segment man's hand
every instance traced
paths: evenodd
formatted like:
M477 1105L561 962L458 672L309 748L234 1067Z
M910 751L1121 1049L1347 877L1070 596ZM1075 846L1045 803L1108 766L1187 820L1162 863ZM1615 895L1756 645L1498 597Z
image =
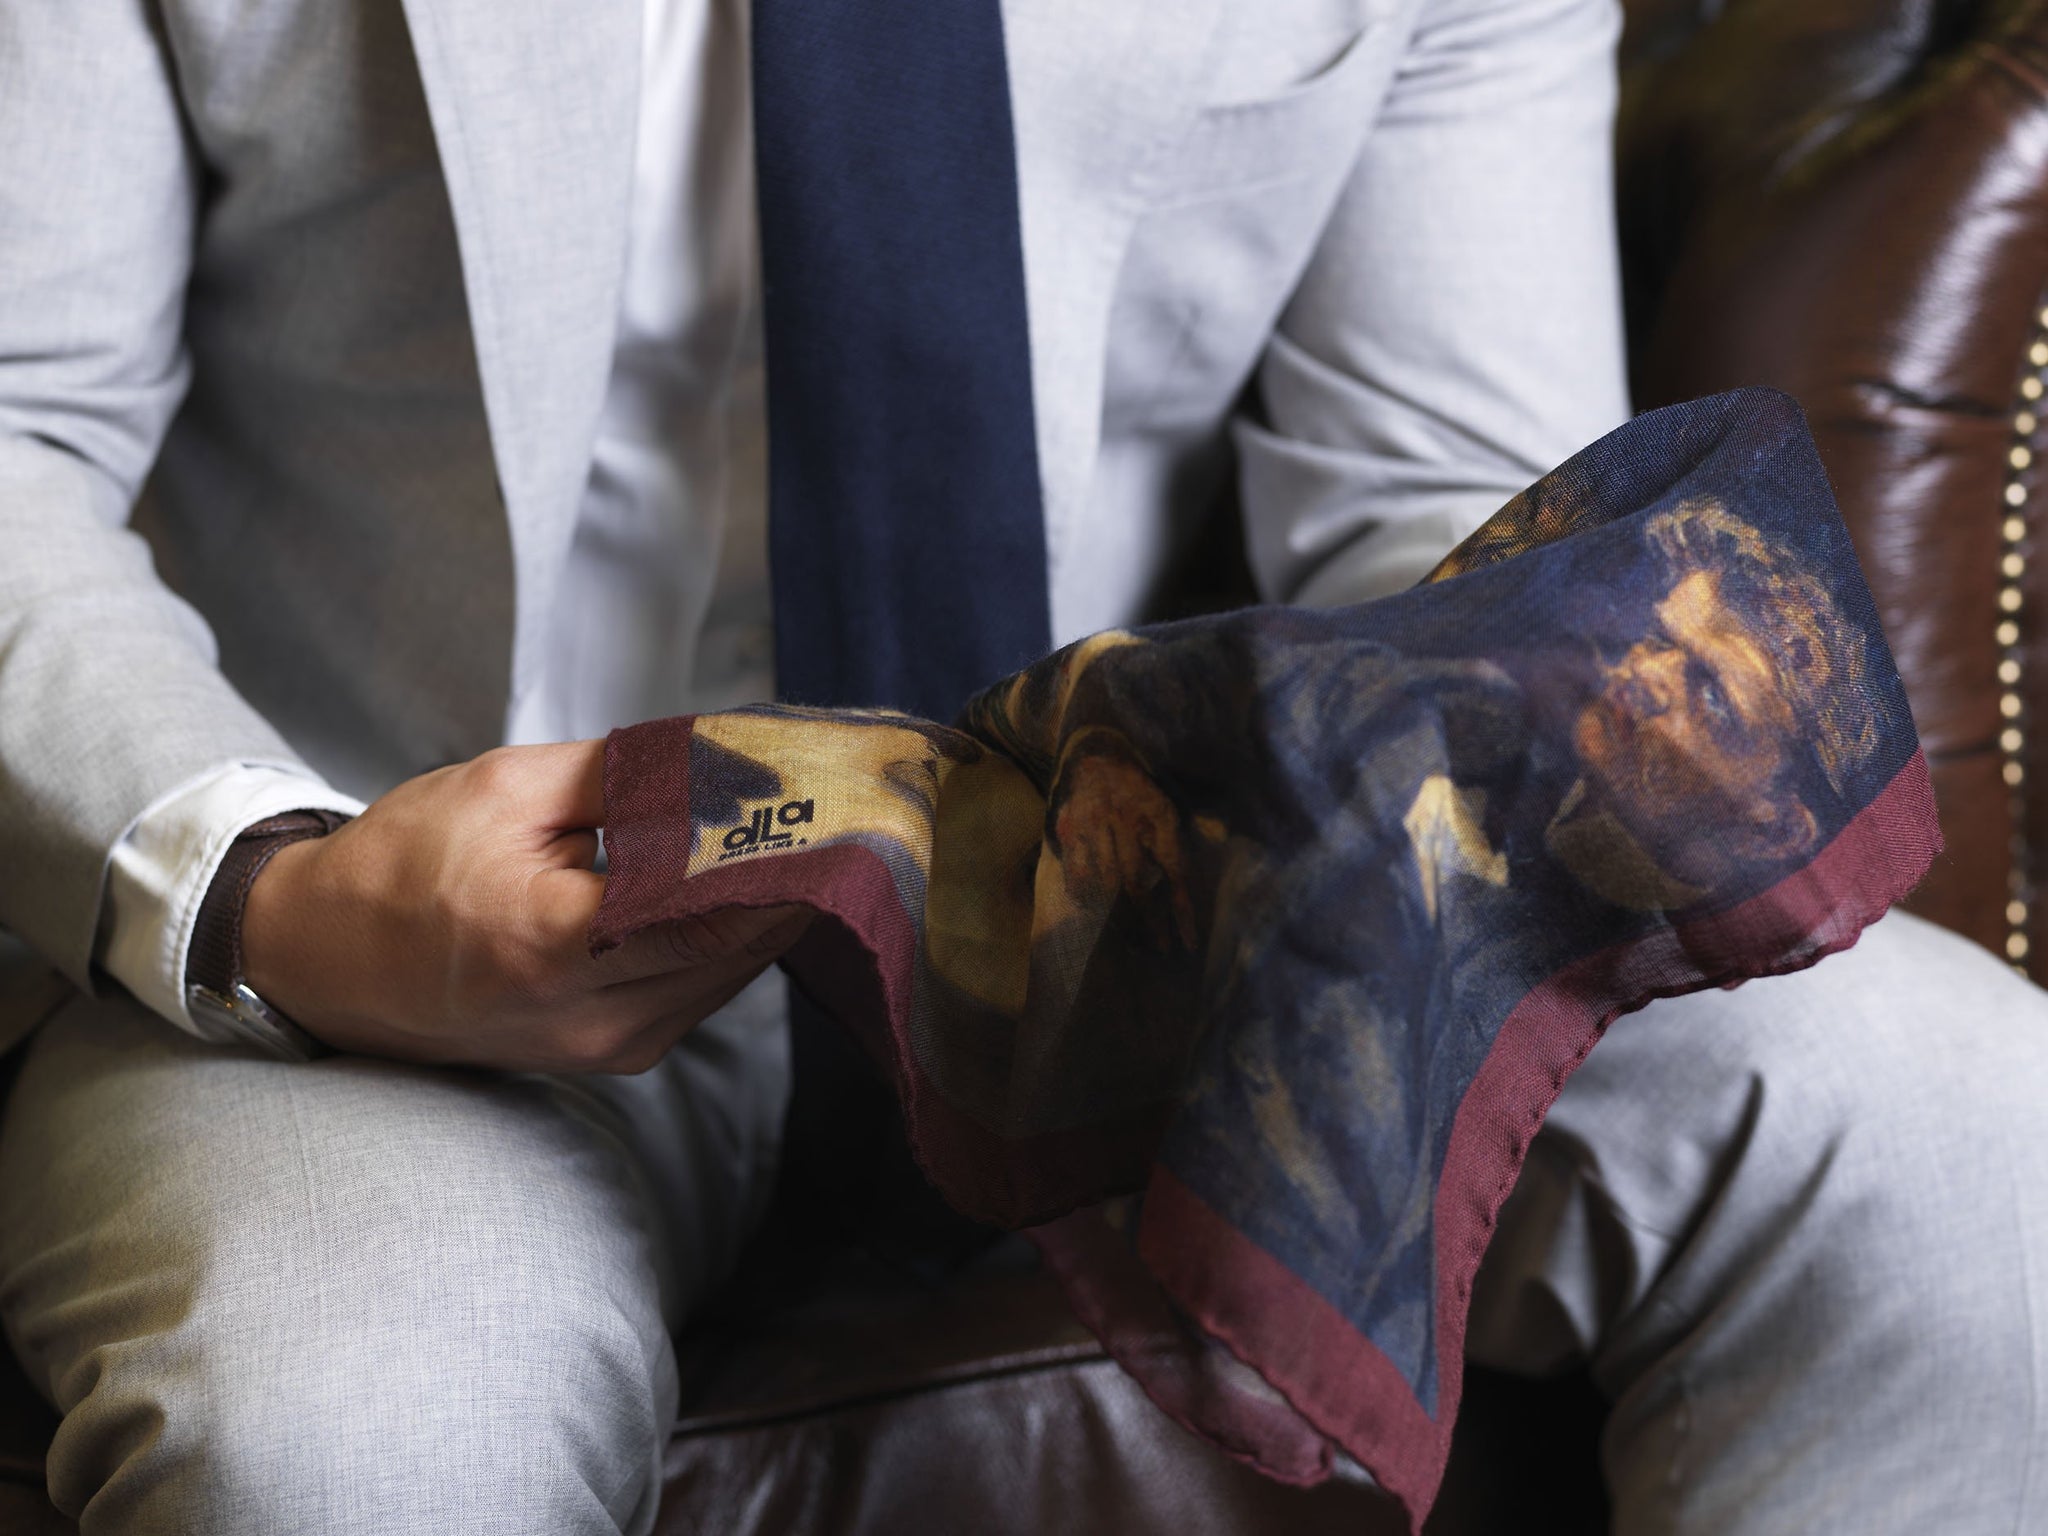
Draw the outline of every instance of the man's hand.
M1159 950L1196 946L1195 920L1185 878L1179 832L1179 813L1170 799L1136 763L1115 755L1089 755L1070 761L1063 771L1054 831L1068 895L1085 907L1105 909L1121 894L1128 897L1145 919L1153 942Z
M484 1065L516 1070L638 1072L652 1066L680 1036L729 1000L800 936L810 917L808 908L780 907L654 930L593 961L585 937L605 884L593 868L602 813L602 740L567 744L501 749L403 783L331 835L286 846L266 865L249 891L243 926L244 970L251 987L317 1038L338 1050L423 1061Z

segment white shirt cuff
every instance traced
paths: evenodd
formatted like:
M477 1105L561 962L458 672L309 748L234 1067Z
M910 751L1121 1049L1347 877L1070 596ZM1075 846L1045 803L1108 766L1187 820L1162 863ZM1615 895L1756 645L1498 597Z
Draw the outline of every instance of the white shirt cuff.
M247 1043L222 1025L196 1023L186 1006L185 964L201 903L231 843L243 830L272 816L295 810L329 810L355 815L365 809L362 802L337 791L305 771L255 764L228 765L174 790L148 807L114 848L109 865L99 958L102 967L153 1011L189 1033L226 1043Z

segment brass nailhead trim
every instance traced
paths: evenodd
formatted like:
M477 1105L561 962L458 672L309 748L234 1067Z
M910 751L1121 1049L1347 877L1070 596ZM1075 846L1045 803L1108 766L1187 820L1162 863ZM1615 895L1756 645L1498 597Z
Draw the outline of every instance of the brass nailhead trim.
M2024 668L2019 617L2024 605L2023 581L2028 563L2026 506L2030 496L2024 475L2033 462L2032 438L2040 423L2034 406L2048 393L2048 305L2036 312L2034 334L2026 353L2026 369L2017 384L2020 401L2012 414L2003 502L2008 510L2001 519L2000 587L1996 600L1999 615L1994 636L2000 653L1996 668L2000 716L2006 723L1998 736L2002 779L2007 788L2011 856L2004 951L2013 968L2025 975L2034 896L2030 852L2027 845L2024 790L2027 737L2024 698L2019 690Z

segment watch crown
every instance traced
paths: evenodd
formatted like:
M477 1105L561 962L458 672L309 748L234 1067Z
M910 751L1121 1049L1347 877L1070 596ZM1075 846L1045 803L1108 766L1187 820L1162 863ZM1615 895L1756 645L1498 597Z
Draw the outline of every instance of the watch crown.
M226 992L195 983L187 987L187 1008L204 1036L226 1043L245 1043L286 1060L307 1061L326 1053L324 1047L284 1015L273 1008L245 983L237 982Z

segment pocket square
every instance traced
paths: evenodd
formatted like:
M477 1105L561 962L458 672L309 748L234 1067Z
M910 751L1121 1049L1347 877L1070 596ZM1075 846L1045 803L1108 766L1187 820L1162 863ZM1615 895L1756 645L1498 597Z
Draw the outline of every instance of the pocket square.
M1521 493L1410 592L1342 610L1266 608L1089 637L986 689L949 725L882 711L758 707L639 725L613 734L605 763L609 884L590 938L599 951L649 926L733 907L806 903L822 916L784 963L796 983L886 1065L922 1169L963 1213L1031 1232L1080 1316L1164 1408L1227 1451L1286 1481L1313 1482L1350 1456L1421 1523L1440 1483L1456 1408L1469 1290L1497 1211L1555 1094L1611 1021L1657 997L1793 970L1845 946L1916 882L1941 846L1930 788L1903 690L1802 416L1786 396L1750 389L1645 414Z

